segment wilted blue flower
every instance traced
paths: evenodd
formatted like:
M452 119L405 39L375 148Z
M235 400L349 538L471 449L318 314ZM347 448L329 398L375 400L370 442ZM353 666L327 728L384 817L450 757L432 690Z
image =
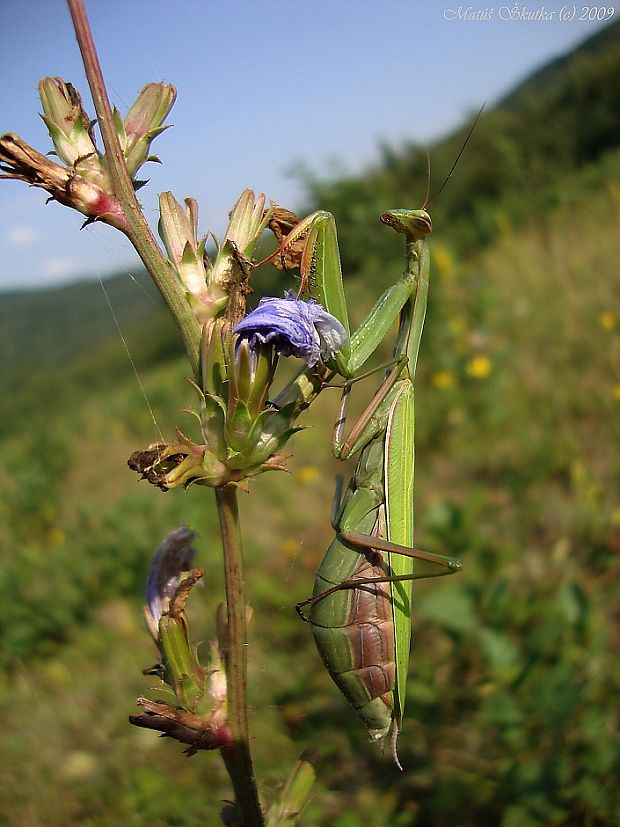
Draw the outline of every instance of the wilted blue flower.
M146 588L146 600L145 615L150 630L156 640L158 636L158 628L161 615L168 610L171 599L174 595L179 585L182 572L191 570L193 560L196 554L196 550L191 544L196 536L196 532L188 528L179 528L169 534L159 545L153 556Z
M292 355L302 359L310 366L315 365L321 357L325 359L335 356L338 351L348 343L348 335L342 324L319 304L313 300L307 301L296 300L291 294L282 299L267 297L262 299L257 308L245 317L235 328L233 332L249 342L250 348L256 348L261 343L272 343L277 352L286 356Z

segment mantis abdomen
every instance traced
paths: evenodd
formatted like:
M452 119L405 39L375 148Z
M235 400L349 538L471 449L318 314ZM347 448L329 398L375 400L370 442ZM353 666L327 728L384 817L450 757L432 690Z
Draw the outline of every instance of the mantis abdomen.
M376 583L367 581L386 576L387 572L381 552L371 549L362 549L346 540L342 534L351 531L380 537L383 522L382 465L375 465L370 473L373 453L383 453L383 434L364 449L338 515L338 532L328 549L315 578L314 595L325 595L313 605L309 617L319 653L333 680L362 718L372 740L382 739L389 730L393 716L395 675L393 616L389 583ZM365 581L360 586L341 589L324 594L344 581Z

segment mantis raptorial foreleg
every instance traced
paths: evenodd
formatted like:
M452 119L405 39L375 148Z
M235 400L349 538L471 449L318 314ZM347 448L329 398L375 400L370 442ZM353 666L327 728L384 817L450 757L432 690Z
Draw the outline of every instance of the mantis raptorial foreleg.
M335 223L332 215L324 211L318 211L299 222L284 239L276 251L255 266L259 266L269 260L281 256L286 256L293 246L305 238L302 253L296 257L295 262L299 267L301 280L298 296L306 295L320 304L340 321L349 334L350 328L343 285ZM334 375L352 379L384 339L417 285L415 274L408 268L396 283L382 294L357 330L351 334L349 347L342 348L334 358L327 362Z

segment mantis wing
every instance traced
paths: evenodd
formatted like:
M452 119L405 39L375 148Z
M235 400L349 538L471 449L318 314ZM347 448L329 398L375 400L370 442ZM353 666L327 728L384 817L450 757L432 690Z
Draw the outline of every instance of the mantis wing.
M409 548L413 547L414 522L413 511L414 477L414 391L411 382L405 381L392 406L387 424L384 466L387 531L389 541ZM392 583L392 595L395 647L396 679L396 706L394 712L395 719L400 724L404 711L408 665L411 641L412 597L412 579ZM388 555L390 574L398 576L413 573L413 558L392 553Z

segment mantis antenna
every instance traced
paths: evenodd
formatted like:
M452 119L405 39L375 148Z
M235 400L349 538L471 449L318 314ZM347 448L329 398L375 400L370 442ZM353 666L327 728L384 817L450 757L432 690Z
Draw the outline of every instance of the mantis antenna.
M477 114L458 153L453 163L451 168L436 194L428 202L428 190L427 193L427 198L422 209L427 209L435 203L443 191L448 181L451 177L455 170L477 124L486 104L483 104Z

